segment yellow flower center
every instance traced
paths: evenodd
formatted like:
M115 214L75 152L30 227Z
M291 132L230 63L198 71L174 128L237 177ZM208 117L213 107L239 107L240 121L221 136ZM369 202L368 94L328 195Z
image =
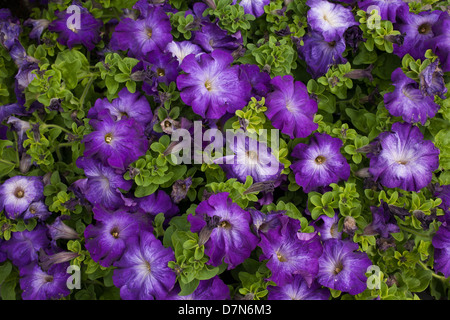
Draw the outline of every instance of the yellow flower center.
M323 164L326 160L326 158L325 157L320 155L321 156L319 156L315 158L315 162L318 164Z
M109 144L110 142L111 144L112 139L112 135L113 134L109 133L105 135L105 142Z

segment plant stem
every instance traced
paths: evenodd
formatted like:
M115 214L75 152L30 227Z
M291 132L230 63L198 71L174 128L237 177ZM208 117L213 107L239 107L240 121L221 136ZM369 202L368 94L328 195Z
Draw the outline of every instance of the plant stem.
M73 133L68 130L67 129L55 124L46 124L44 123L42 124L44 128L57 128L68 134L72 134Z
M429 270L431 272L432 276L444 282L449 281L450 281L450 279L448 280L443 276L437 274L432 270L425 265L422 261L417 262L426 270Z
M399 228L402 230L415 235L418 236L425 238L430 238L430 235L423 234L413 229L403 226L399 224Z
M0 159L0 162L11 165L14 165L16 167L19 165L17 164L7 160Z
M92 76L91 77L88 82L81 96L79 101L80 109L81 111L83 108L83 106L85 98L93 82L96 77Z

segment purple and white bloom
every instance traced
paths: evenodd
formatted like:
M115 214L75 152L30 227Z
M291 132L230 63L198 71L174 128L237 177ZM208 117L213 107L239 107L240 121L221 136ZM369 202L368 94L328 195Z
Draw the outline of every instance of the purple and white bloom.
M310 285L305 281L301 275L293 275L293 281L285 284L281 286L270 286L266 289L269 291L268 296L268 300L329 300L330 296L330 292L328 289L324 288L315 281Z
M153 75L149 81L145 78L142 88L147 95L154 95L158 96L158 87L159 83L163 83L168 85L172 82L176 81L179 71L179 64L178 60L173 57L170 53L163 53L158 51L154 51L149 54L145 55L143 65L145 69Z
M69 265L69 263L54 264L49 270L45 272L41 269L37 263L32 263L20 269L20 274L21 278L19 281L21 290L23 290L22 295L22 300L56 300L69 295L71 292L67 286L67 281L71 274L66 272Z
M271 83L270 85L271 78L269 73L260 70L259 66L251 64L239 64L240 72L240 77L251 85L251 89L249 99L254 96L257 100L261 100L261 98L266 96L266 95L271 89Z
M88 110L87 118L97 119L98 115L105 109L109 110L109 113L114 117L116 121L120 121L123 118L133 119L145 128L149 124L153 117L152 111L149 103L145 96L140 94L138 91L132 93L125 87L118 93L118 97L109 102L107 98L97 99L94 106Z
M278 179L284 167L278 160L276 156L272 154L272 150L268 147L266 143L253 138L245 134L241 131L237 131L236 135L227 135L227 147L230 147L232 155L227 155L214 160L214 163L220 164L226 173L228 179L235 178L242 182L246 181L247 176L252 176L254 184L255 183Z
M78 232L63 222L65 220L71 219L70 218L70 217L66 215L62 216L58 216L54 221L52 224L46 224L50 238L52 239L52 243L56 243L56 240L60 239L71 240L79 239L79 237Z
M242 45L242 40L239 35L239 33L236 35L229 35L226 30L221 29L216 23L207 22L203 22L200 30L192 32L193 36L192 42L202 48L205 53L210 53L217 49L224 51L230 54L237 49Z
M264 6L269 5L270 1L271 0L240 0L238 4L244 8L244 13L253 15L256 17L258 17L264 14ZM237 0L233 0L232 4L234 5L238 2Z
M424 125L427 119L434 117L440 107L434 101L434 97L423 94L421 89L416 81L406 76L403 72L401 68L397 68L391 75L392 81L395 88L394 92L389 92L384 95L384 101L386 109L394 116L402 117L403 120L410 123L419 122Z
M437 10L433 11L424 11L417 14L409 12L409 6L401 7L397 12L399 21L394 27L404 35L404 41L402 45L394 44L394 53L400 57L402 57L406 54L410 54L415 59L424 59L426 50L432 49L432 40L435 36L433 29L434 25L439 24L440 15L442 12Z
M318 283L324 286L332 289L350 293L351 295L355 295L364 291L367 286L367 278L365 274L368 268L372 263L365 252L357 251L359 247L358 244L348 240L329 239L323 242L323 253L319 259L319 271L317 277Z
M218 266L225 262L228 266L228 270L232 269L241 263L250 256L251 252L255 249L259 239L251 232L251 218L250 214L235 203L228 197L229 193L224 192L212 195L206 200L201 202L196 209L195 215L189 214L187 219L191 224L191 232L201 232L210 231L209 237L205 244L205 253L210 259L208 263L214 266ZM214 221L214 223L207 223L207 221Z
M371 10L376 9L382 20L388 20L393 23L395 23L397 19L397 12L400 7L408 7L407 3L402 0L366 0L357 2L360 9L370 13Z
M123 18L116 27L110 42L112 50L128 50L135 58L140 58L150 52L157 50L164 51L166 47L173 39L171 32L171 26L169 17L161 6L157 6L149 4L145 1L140 1L132 8L140 10L140 15L138 19L134 20L130 18Z
M80 255L77 252L65 251L59 251L59 248L55 249L51 248L47 250L41 248L38 254L39 259L38 264L43 271L48 271L53 265L71 261Z
M156 239L152 232L144 231L140 231L137 237L127 241L127 247L120 260L114 263L115 269L113 275L113 282L116 287L120 288L120 295L123 300L152 300L163 299L171 291L175 284L176 280L176 276L173 270L168 267L168 262L176 260L174 254L171 248L165 248L162 244L160 240Z
M283 286L287 283L292 283L295 275L301 275L310 287L318 271L318 259L322 253L322 248L319 237L316 234L303 240L299 239L299 232L301 228L300 221L286 216L283 222L277 228L266 230L268 231L260 234L261 240L258 245L262 250L259 260L268 260L266 265L271 271L271 276L267 279L274 282L279 286Z
M11 237L8 241L4 241L2 244L1 250L6 253L8 258L18 267L26 266L32 262L38 262L38 253L41 248L46 248L50 245L50 241L47 235L47 228L41 224L39 224L31 231L26 230L19 232L12 232Z
M318 124L313 122L314 116L318 109L317 102L310 97L305 84L299 81L295 81L291 75L277 76L271 80L274 90L267 94L266 101L267 110L266 115L271 121L273 126L278 129L283 133L288 135L291 139L296 138L305 138L318 128Z
M325 215L320 216L317 220L315 220L313 224L315 231L319 232L320 239L323 241L329 239L336 239L340 240L342 237L342 232L338 231L339 216L337 212L333 217L329 217Z
M79 44L83 44L90 52L94 49L96 44L101 41L100 33L100 29L103 25L102 21L94 18L94 16L85 8L78 3L71 4L78 6L80 14L79 17L79 26L74 21L73 12L61 11L56 12L58 19L51 22L48 26L48 30L59 34L58 38L58 42L69 47L70 49Z
M299 143L294 148L291 155L298 160L294 161L291 168L295 174L296 183L302 187L305 193L307 193L320 187L324 187L328 186L332 183L336 183L342 180L347 180L350 175L350 167L345 158L339 151L343 144L339 138L334 138L325 133L315 133L308 144Z
M420 88L424 96L430 96L433 98L438 95L441 99L445 99L445 94L447 93L447 89L445 85L444 77L444 72L439 66L439 59L437 59L428 66L419 74L420 82Z
M391 132L383 132L370 144L379 146L382 149L378 152L366 154L370 159L369 171L375 181L379 181L384 186L388 188L399 188L408 191L418 191L426 186L431 182L432 174L439 166L439 156L440 150L434 146L433 141L423 140L423 135L418 127L405 123L397 123L392 124Z
M217 276L207 280L201 280L198 286L193 293L183 296L179 295L180 289L178 283L165 299L166 300L230 300L230 290L228 286Z
M450 277L450 227L448 226L441 225L432 240L432 244L434 248L434 269L438 272L442 272L446 278Z
M22 213L26 211L32 202L40 200L43 196L43 190L44 186L40 177L30 176L13 176L5 181L0 187L0 210L4 210L8 219L16 219L21 217Z
M85 145L84 157L94 157L100 160L105 164L117 169L125 170L129 164L135 161L141 156L145 154L148 149L149 143L144 133L144 129L137 121L132 118L122 118L116 121L107 109L98 114L97 119L90 119L89 124L93 127L94 131L84 136L82 141Z
M100 162L89 158L79 158L76 162L77 166L84 170L87 179L82 179L78 184L82 192L88 201L94 206L97 204L109 209L116 209L124 205L124 201L120 189L127 191L132 187L133 182L129 179L128 181L123 178L123 174L117 173L113 168L104 165Z
M166 51L170 52L174 58L175 57L178 61L180 65L187 55L192 54L196 55L203 52L201 48L197 45L189 41L183 41L179 42L173 41L166 45Z
M337 38L341 38L346 30L348 28L354 25L358 25L350 8L345 7L339 4L335 4L324 0L309 0L305 3L310 7L307 14L307 21L312 30L319 32L323 36L325 41L333 41Z
M329 70L330 66L341 64L345 64L348 60L343 57L343 53L346 48L346 43L344 37L340 37L330 41L325 41L323 37L319 32L311 31L306 34L303 38L304 46L297 46L300 58L306 62L307 70L314 79L324 75Z
M226 112L233 113L237 110L243 108L247 103L248 93L251 89L249 84L239 78L239 66L230 66L234 59L231 54L221 50L216 50L209 54L203 54L198 57L198 61L193 53L185 57L180 67L187 74L180 74L177 79L177 86L180 91L180 95L183 102L192 107L195 113L205 118L212 119L218 119L223 116Z
M34 218L37 218L39 222L40 221L45 221L51 214L44 202L41 200L34 202L31 203L25 212L22 219L26 220Z
M252 226L254 229L255 233L259 235L262 232L266 232L270 229L275 229L281 224L280 217L284 212L270 212L266 214L258 210L249 208L248 210L251 214L253 223Z
M24 26L28 26L33 28L32 29L29 35L30 38L36 40L39 45L41 36L45 29L47 29L50 23L50 21L45 19L28 19L24 22Z
M119 260L126 249L128 240L136 235L136 234L144 225L144 220L142 216L137 213L130 213L122 209L110 212L99 206L93 208L95 223L87 226L84 232L85 239L85 246L93 260L102 266L107 267L111 266L113 262Z

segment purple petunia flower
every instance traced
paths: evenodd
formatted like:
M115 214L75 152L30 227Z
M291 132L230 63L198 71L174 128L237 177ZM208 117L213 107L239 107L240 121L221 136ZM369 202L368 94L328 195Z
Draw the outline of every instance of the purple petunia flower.
M282 222L277 228L268 230L264 233L260 233L261 240L258 245L262 250L262 255L260 255L260 261L268 259L266 266L271 270L271 276L267 279L274 282L279 286L282 286L293 281L296 274L301 275L310 286L318 271L318 259L322 253L322 248L318 235L314 234L306 239L302 240L299 238L300 222L299 220L284 216Z
M172 269L168 268L168 262L176 260L174 254L171 248L165 248L162 244L160 240L156 239L152 232L142 231L136 237L127 241L127 248L120 260L114 263L115 269L113 275L113 282L116 287L120 288L120 295L122 299L129 300L143 300L164 299L174 286L176 281L176 276Z
M221 50L216 50L209 54L203 54L199 56L197 60L193 54L186 56L180 67L186 74L179 75L176 82L179 90L181 91L180 95L183 102L192 107L194 112L203 117L210 119L218 119L227 112L232 113L239 109L243 108L247 103L248 93L251 89L249 84L239 78L239 66L229 66L233 61L233 57L229 54Z
M432 242L434 249L434 269L438 272L442 272L446 278L450 277L450 230L449 226L441 225L436 233L433 237Z
M149 4L144 0L141 0L132 8L140 10L140 15L138 19L134 20L130 18L126 18L120 21L116 27L111 39L110 45L113 50L125 50L129 49L130 53L136 58L140 58L150 52L157 50L163 51L167 45L173 40L171 33L171 24L168 16L162 7Z
M230 54L237 49L242 45L242 39L237 35L229 35L226 30L221 29L217 24L209 22L203 22L201 29L197 31L193 31L193 37L192 42L197 45L201 47L206 53L210 53L217 49L224 51Z
M367 278L365 274L368 268L372 263L365 252L355 251L360 247L356 243L346 240L329 239L323 242L323 253L319 259L319 271L317 276L317 280L319 284L332 289L350 293L351 295L355 295L364 291L367 286Z
M221 193L212 195L206 200L201 202L196 209L196 215L188 214L188 220L191 224L191 231L203 233L206 231L210 232L209 237L206 241L205 246L205 254L210 257L209 264L217 266L224 262L228 264L228 270L232 269L248 258L257 245L258 239L251 231L251 217L249 213L242 209L229 198L226 191Z
M358 25L352 12L351 13L351 8L347 8L339 4L335 4L324 0L309 0L305 3L310 7L307 14L307 21L312 30L319 32L323 37L325 41L332 41L342 37L346 29L354 25Z
M40 201L32 202L24 213L23 218L25 220L29 219L36 218L40 221L45 221L51 214L47 207L41 199Z
M294 148L291 155L299 160L293 162L291 168L295 174L295 179L298 185L302 186L305 194L319 187L326 187L332 183L336 183L342 180L347 180L350 175L350 167L345 158L339 151L343 144L339 138L334 138L325 133L315 133L308 144L299 143Z
M249 64L239 64L240 72L240 77L251 85L250 97L246 100L250 100L251 97L255 97L257 100L261 100L261 98L266 96L266 94L270 91L271 87L270 83L271 79L270 75L266 72L262 72L259 67L260 66Z
M179 71L179 64L178 60L173 57L171 53L165 53L154 51L144 57L143 67L151 72L152 76L149 81L145 80L142 87L143 91L149 95L154 95L158 96L158 84L161 83L168 85L172 82L176 81Z
M33 28L32 29L29 35L30 38L36 40L40 45L40 40L41 36L45 29L47 29L51 22L49 20L43 19L28 19L24 22L24 26L28 26Z
M130 189L133 183L131 180L128 181L124 179L122 174L117 173L114 169L108 166L104 166L101 162L88 158L78 158L76 162L78 167L84 170L87 179L78 180L77 184L88 201L93 205L98 204L109 209L116 209L125 204L119 188L126 191Z
M152 111L149 103L145 96L140 94L139 92L132 93L125 87L118 93L118 97L109 102L107 98L97 99L94 106L88 110L87 118L97 119L98 115L105 109L109 110L110 114L114 117L116 121L120 121L123 118L133 119L145 128L152 119L153 117Z
M284 167L272 153L271 149L264 142L254 139L240 131L238 131L236 135L227 135L227 146L229 146L233 154L218 158L213 162L220 164L226 173L228 179L235 178L242 182L246 181L247 176L251 176L254 183L262 182L271 180L275 180L280 177L281 172Z
M141 227L144 227L144 217L136 213L132 214L122 209L116 211L110 212L99 206L93 208L95 223L87 226L84 232L85 240L85 246L94 261L105 267L109 267L114 262L120 259L126 248L128 240L132 237L134 237Z
M282 212L270 212L266 214L258 210L249 208L248 210L251 214L253 223L252 226L256 234L260 234L262 232L267 232L268 230L277 228L281 223L280 217L282 214Z
M52 239L52 243L56 244L56 240L60 239L71 240L79 239L79 236L77 232L72 228L62 221L70 219L70 217L65 215L66 216L58 216L54 221L52 224L47 224L48 233L51 239Z
M51 22L48 26L48 30L59 34L58 38L58 42L69 47L70 49L79 44L84 45L90 52L94 49L96 44L101 41L100 30L103 24L101 20L97 20L87 9L74 2L72 5L79 7L78 11L57 11L56 14L59 18ZM77 25L77 20L75 15L79 14L79 25Z
M3 242L1 250L6 253L8 258L18 267L26 266L32 262L38 262L38 251L42 248L46 248L50 245L50 241L47 235L47 228L39 223L32 231L25 230L20 232L13 232L9 240Z
M307 70L314 79L324 75L331 66L345 63L348 61L342 56L346 48L344 37L335 38L331 41L325 41L323 37L319 32L311 31L305 35L303 39L305 45L301 46L297 46L300 58L306 62Z
M192 184L192 177L187 177L187 178L183 180L176 180L172 186L172 191L170 196L174 203L178 203L182 201L187 195L190 188Z
M400 231L400 229L394 216L389 209L389 205L385 202L382 199L379 207L370 206L373 218L371 223L365 227L364 231L364 235L375 235L379 234L383 238L389 238L391 233L396 233Z
M0 12L0 44L4 47L9 51L15 42L19 38L21 31L20 21L17 19L12 17L11 12L8 8L2 8Z
M309 286L302 276L298 275L293 275L293 281L286 284L282 286L268 286L268 300L328 300L330 297L330 291L327 289L322 287L315 281Z
M315 230L319 232L320 239L323 241L329 239L339 239L339 241L342 237L342 232L339 232L338 229L339 215L336 213L333 217L329 217L325 215L320 216L317 220L314 221L313 225Z
M55 300L69 295L70 291L67 286L67 281L71 274L66 272L69 263L54 264L49 270L44 272L37 264L33 263L20 269L20 273L21 279L19 280L21 289L23 290L22 297L25 300Z
M439 58L441 62L443 72L450 72L450 34L448 31L450 28L450 13L443 11L440 15L437 23L432 26L432 30L434 37L431 41L431 46L434 52Z
M192 54L196 55L204 51L197 45L189 41L183 41L179 42L171 41L166 47L166 51L170 52L174 58L175 57L178 61L180 65L187 55Z
M378 145L382 149L378 152L370 153L366 154L370 159L370 164L369 171L375 181L379 181L384 186L390 188L399 188L408 191L418 191L429 184L432 178L432 172L438 168L439 164L439 149L434 146L433 142L424 140L423 136L418 127L405 123L397 123L392 124L391 132L385 132L380 134L371 145Z
M40 200L43 196L43 189L44 187L42 181L39 177L31 176L13 176L5 181L0 187L0 210L4 210L8 219L16 219L21 217L22 213L26 211L32 202Z
M264 6L269 5L270 1L271 0L240 0L239 3L244 9L244 13L253 15L256 17L258 17L264 14ZM233 5L237 3L237 0L233 0L232 5L233 3Z
M439 109L439 105L434 102L434 97L428 96L424 96L417 82L404 74L401 68L398 68L393 72L391 77L395 88L394 92L389 92L384 95L384 101L386 109L394 116L401 116L404 121L412 123L413 122L420 122L423 126L428 118L433 118Z
M170 197L166 192L162 190L155 191L156 192L144 197L137 199L138 206L141 211L146 214L153 216L155 216L160 213L164 213L166 219L170 218L179 213L179 209L172 201Z
M148 149L149 144L148 140L144 134L144 128L139 125L137 121L131 118L122 118L117 121L111 115L107 109L98 114L97 119L90 119L89 124L93 127L94 131L83 137L82 141L85 145L84 157L96 157L104 163L114 168L125 170L128 165L135 161L141 156L145 154Z
M445 93L447 93L447 89L445 85L444 74L442 70L439 66L439 59L437 59L428 66L419 74L420 82L420 89L424 96L429 96L433 98L438 95L441 99L445 99Z
M388 20L393 23L395 23L397 19L397 12L399 8L404 7L409 7L403 0L365 0L358 2L358 7L363 10L369 13L371 10L375 9L378 11L378 15L380 15L382 20Z
M417 14L409 12L409 6L402 7L397 11L399 21L394 27L404 35L404 41L402 45L394 44L394 53L400 57L402 57L406 54L410 54L415 59L424 59L426 50L431 49L433 45L431 41L435 35L433 31L433 26L439 23L439 19L441 11L424 11Z
M277 76L270 81L275 89L266 96L266 104L267 108L266 115L271 121L273 126L278 129L283 133L288 135L291 139L296 138L305 138L318 128L318 124L313 122L314 115L318 110L318 106L316 101L309 97L308 92L305 85L299 81L295 81L291 75Z
M201 280L198 286L193 293L183 296L179 296L180 288L178 283L165 299L168 300L230 300L230 290L226 284L217 276L207 280Z

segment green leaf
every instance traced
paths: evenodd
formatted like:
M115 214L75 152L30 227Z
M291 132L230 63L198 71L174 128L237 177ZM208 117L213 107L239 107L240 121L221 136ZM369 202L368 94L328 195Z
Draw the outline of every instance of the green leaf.
M197 288L199 284L199 280L197 279L195 279L187 283L182 282L184 281L179 281L180 289L179 295L182 296L188 295L194 292L196 288Z
M2 265L0 267L0 286L10 274L12 269L12 264L8 261L7 261Z

